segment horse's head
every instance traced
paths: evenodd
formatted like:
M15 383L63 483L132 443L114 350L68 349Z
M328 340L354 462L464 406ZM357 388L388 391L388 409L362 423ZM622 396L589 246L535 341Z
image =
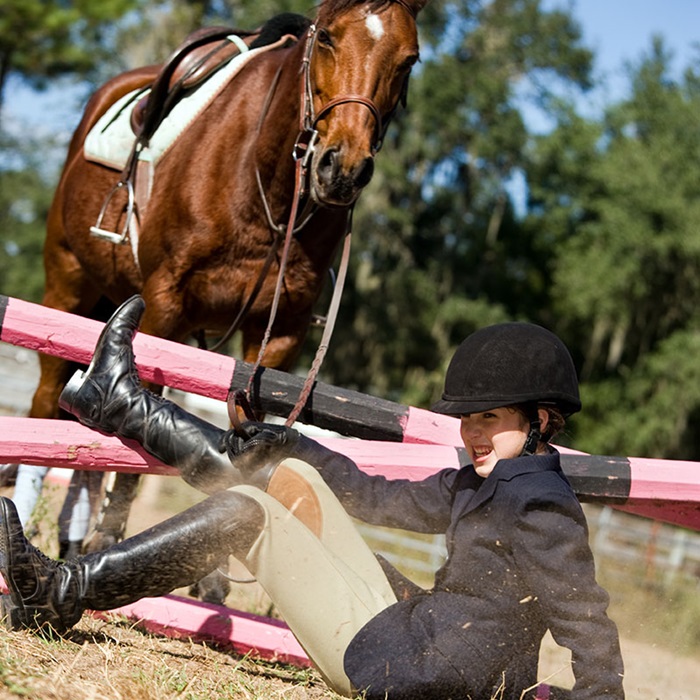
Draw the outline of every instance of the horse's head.
M316 130L318 140L315 145L310 168L310 184L312 197L321 205L346 206L352 204L372 177L375 155L380 146L384 132L400 100L404 97L410 70L419 57L415 16L428 0L325 0L307 38L305 88L307 103L305 107L307 127Z

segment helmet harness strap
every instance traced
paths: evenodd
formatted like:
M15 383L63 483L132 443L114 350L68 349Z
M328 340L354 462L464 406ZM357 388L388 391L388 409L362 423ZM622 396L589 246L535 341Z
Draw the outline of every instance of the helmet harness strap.
M526 411L526 416L529 421L530 425L528 434L520 456L527 456L536 454L539 443L542 439L541 424L538 411L537 403L533 402L527 404Z

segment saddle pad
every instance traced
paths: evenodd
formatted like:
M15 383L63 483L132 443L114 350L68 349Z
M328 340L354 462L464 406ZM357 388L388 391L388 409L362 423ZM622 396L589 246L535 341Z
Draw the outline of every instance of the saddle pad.
M207 107L225 86L246 63L262 52L278 47L290 38L286 35L276 43L249 50L236 56L224 67L219 70L193 92L179 101L157 129L146 148L140 153L139 160L150 162L152 167L161 159L176 140L187 128ZM130 118L133 107L143 95L148 94L149 90L139 89L124 96L112 105L91 129L84 142L84 155L86 159L121 171L125 166L134 144L136 138L130 124ZM239 44L239 38L231 36L229 40Z

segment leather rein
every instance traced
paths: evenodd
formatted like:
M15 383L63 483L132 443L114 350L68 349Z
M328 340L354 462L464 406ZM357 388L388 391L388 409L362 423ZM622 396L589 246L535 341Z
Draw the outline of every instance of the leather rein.
M337 106L348 103L358 103L368 108L376 122L371 150L373 156L380 150L387 126L396 110L396 106L384 123L377 107L369 97L353 94L336 97L328 102L315 114L310 66L317 34L317 25L311 24L307 33L304 55L301 66L299 132L292 153L295 163L295 187L289 219L286 225L274 223L257 165L256 177L268 224L274 235L273 242L255 287L230 328L213 349L217 349L236 332L250 309L277 254L284 232L284 243L280 259L275 292L264 337L245 392L230 392L228 399L228 414L235 429L242 430L236 409L239 405L250 420L255 418L250 403L252 387L266 349L277 312L292 238L306 225L319 206L309 198L303 212L299 212L300 205L308 190L308 171L318 138L317 123ZM314 359L294 408L284 424L290 426L295 422L308 400L328 347L336 319L349 262L353 203L348 210L341 261L327 316L323 335ZM270 87L258 126L260 131L274 94L282 67L280 67Z

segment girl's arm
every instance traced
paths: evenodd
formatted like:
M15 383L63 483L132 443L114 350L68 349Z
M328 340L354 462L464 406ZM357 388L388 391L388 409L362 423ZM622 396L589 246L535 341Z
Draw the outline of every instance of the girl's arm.
M526 575L532 589L535 593L553 637L558 644L571 650L573 670L576 682L572 695L576 700L598 700L624 697L622 682L623 668L617 628L607 615L609 596L596 582L594 560L588 542L588 532L584 514L574 494L566 487L541 492L521 505L514 528L516 562Z

